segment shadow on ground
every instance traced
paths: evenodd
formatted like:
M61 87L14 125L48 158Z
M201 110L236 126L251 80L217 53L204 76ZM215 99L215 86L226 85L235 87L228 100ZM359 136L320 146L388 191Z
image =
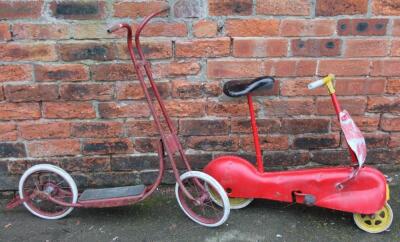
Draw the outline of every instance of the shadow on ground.
M394 211L395 217L391 230L378 235L368 234L360 230L354 225L351 214L313 207L306 207L298 205L292 205L262 200L256 200L245 209L232 211L227 223L216 229L211 229L199 226L187 218L179 208L171 189L164 188L149 199L134 206L106 209L76 209L67 218L56 221L47 221L34 217L23 207L10 211L4 211L5 200L0 200L0 241L205 241L209 242L218 241L297 241L315 242L320 241L366 241L395 242L400 240L400 203L399 198L400 186L392 186L391 190L392 198L390 203Z

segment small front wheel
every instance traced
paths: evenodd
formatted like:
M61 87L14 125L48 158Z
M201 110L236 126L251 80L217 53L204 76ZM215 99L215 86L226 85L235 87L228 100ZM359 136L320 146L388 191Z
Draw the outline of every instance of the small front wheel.
M365 231L369 233L380 233L386 230L391 226L393 219L393 212L389 204L387 203L386 202L385 206L374 214L369 215L359 214L353 214L353 216L355 223L360 229Z
M73 207L62 206L51 201L45 198L48 196L66 203L73 204L77 202L78 192L76 184L69 174L59 167L47 164L39 164L41 165L36 165L28 169L21 178L19 184L19 195L21 199L29 196L30 198L22 204L33 214L44 219L59 219L64 217L73 211ZM44 194L47 196L42 196L39 194Z
M190 171L181 175L180 179L181 179L184 186L194 199L194 200L189 199L183 192L178 183L176 183L175 189L176 197L181 208L188 217L197 223L209 227L216 227L223 224L228 218L230 211L230 207L229 200L226 193L220 184L212 177L202 172L194 171ZM222 202L220 206L214 203L208 190L207 187L210 187L215 192L215 196Z

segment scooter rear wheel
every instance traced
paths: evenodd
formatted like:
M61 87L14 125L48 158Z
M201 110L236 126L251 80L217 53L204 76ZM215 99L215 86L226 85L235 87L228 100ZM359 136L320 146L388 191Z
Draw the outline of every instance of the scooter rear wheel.
M380 210L374 214L370 215L358 214L353 214L353 216L355 223L360 229L365 231L369 233L380 233L386 230L391 226L393 219L393 212L389 204L387 202L384 207Z
M60 168L59 167L47 164L40 164L32 167L25 172L21 178L19 184L19 195L21 199L30 196L32 197L22 204L33 214L41 218L53 220L63 218L73 211L73 207L62 206L50 201L44 196L35 195L35 193L45 193L53 198L69 203L76 203L78 195L78 192L76 184L70 175Z
M189 199L183 192L178 183L176 183L175 189L176 197L181 208L188 217L197 223L209 227L216 227L222 225L228 218L230 211L229 201L225 191L219 183L212 177L202 172L194 171L190 171L181 175L180 178L184 186L194 199L194 200ZM215 191L216 195L222 202L222 206L219 206L213 202L210 194L206 188L207 186L212 187Z
M240 209L248 206L254 199L252 198L228 198L229 200L231 210L232 209ZM214 203L215 203L220 206L223 206L222 202L218 197L215 191L207 186L208 187L206 187L209 192Z

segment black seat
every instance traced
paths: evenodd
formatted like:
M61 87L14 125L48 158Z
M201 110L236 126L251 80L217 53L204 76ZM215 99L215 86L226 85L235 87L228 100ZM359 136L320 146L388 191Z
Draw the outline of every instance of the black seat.
M223 91L227 96L232 97L238 97L246 95L254 91L263 87L263 88L272 89L275 81L274 78L267 76L263 76L265 77L260 77L255 79L250 82L245 82L231 81L227 82L224 84Z

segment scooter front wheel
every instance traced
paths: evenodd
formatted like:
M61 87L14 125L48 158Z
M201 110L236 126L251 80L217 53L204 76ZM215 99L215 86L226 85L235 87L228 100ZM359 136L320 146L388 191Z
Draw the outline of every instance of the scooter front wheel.
M374 214L370 215L358 214L353 214L353 216L355 223L360 229L365 231L369 233L380 233L386 230L391 226L393 219L393 212L389 204L387 202L384 207L380 210Z
M183 192L178 183L176 183L175 189L176 197L181 208L188 217L197 223L209 227L216 227L222 225L228 218L230 211L229 201L225 191L219 183L212 177L202 172L194 171L190 171L181 175L180 178L184 186L194 199L194 200L189 199ZM206 188L207 186L212 188L215 192L216 196L222 201L222 206L219 206L213 202L210 194Z
M21 178L19 184L19 195L21 199L23 199L29 196L30 198L23 203L26 208L33 214L41 218L53 220L63 218L72 212L73 208L59 205L47 199L46 196L50 196L55 199L65 202L73 204L77 202L78 192L76 184L69 174L59 167L47 164L39 164L41 165L36 165L28 169Z

